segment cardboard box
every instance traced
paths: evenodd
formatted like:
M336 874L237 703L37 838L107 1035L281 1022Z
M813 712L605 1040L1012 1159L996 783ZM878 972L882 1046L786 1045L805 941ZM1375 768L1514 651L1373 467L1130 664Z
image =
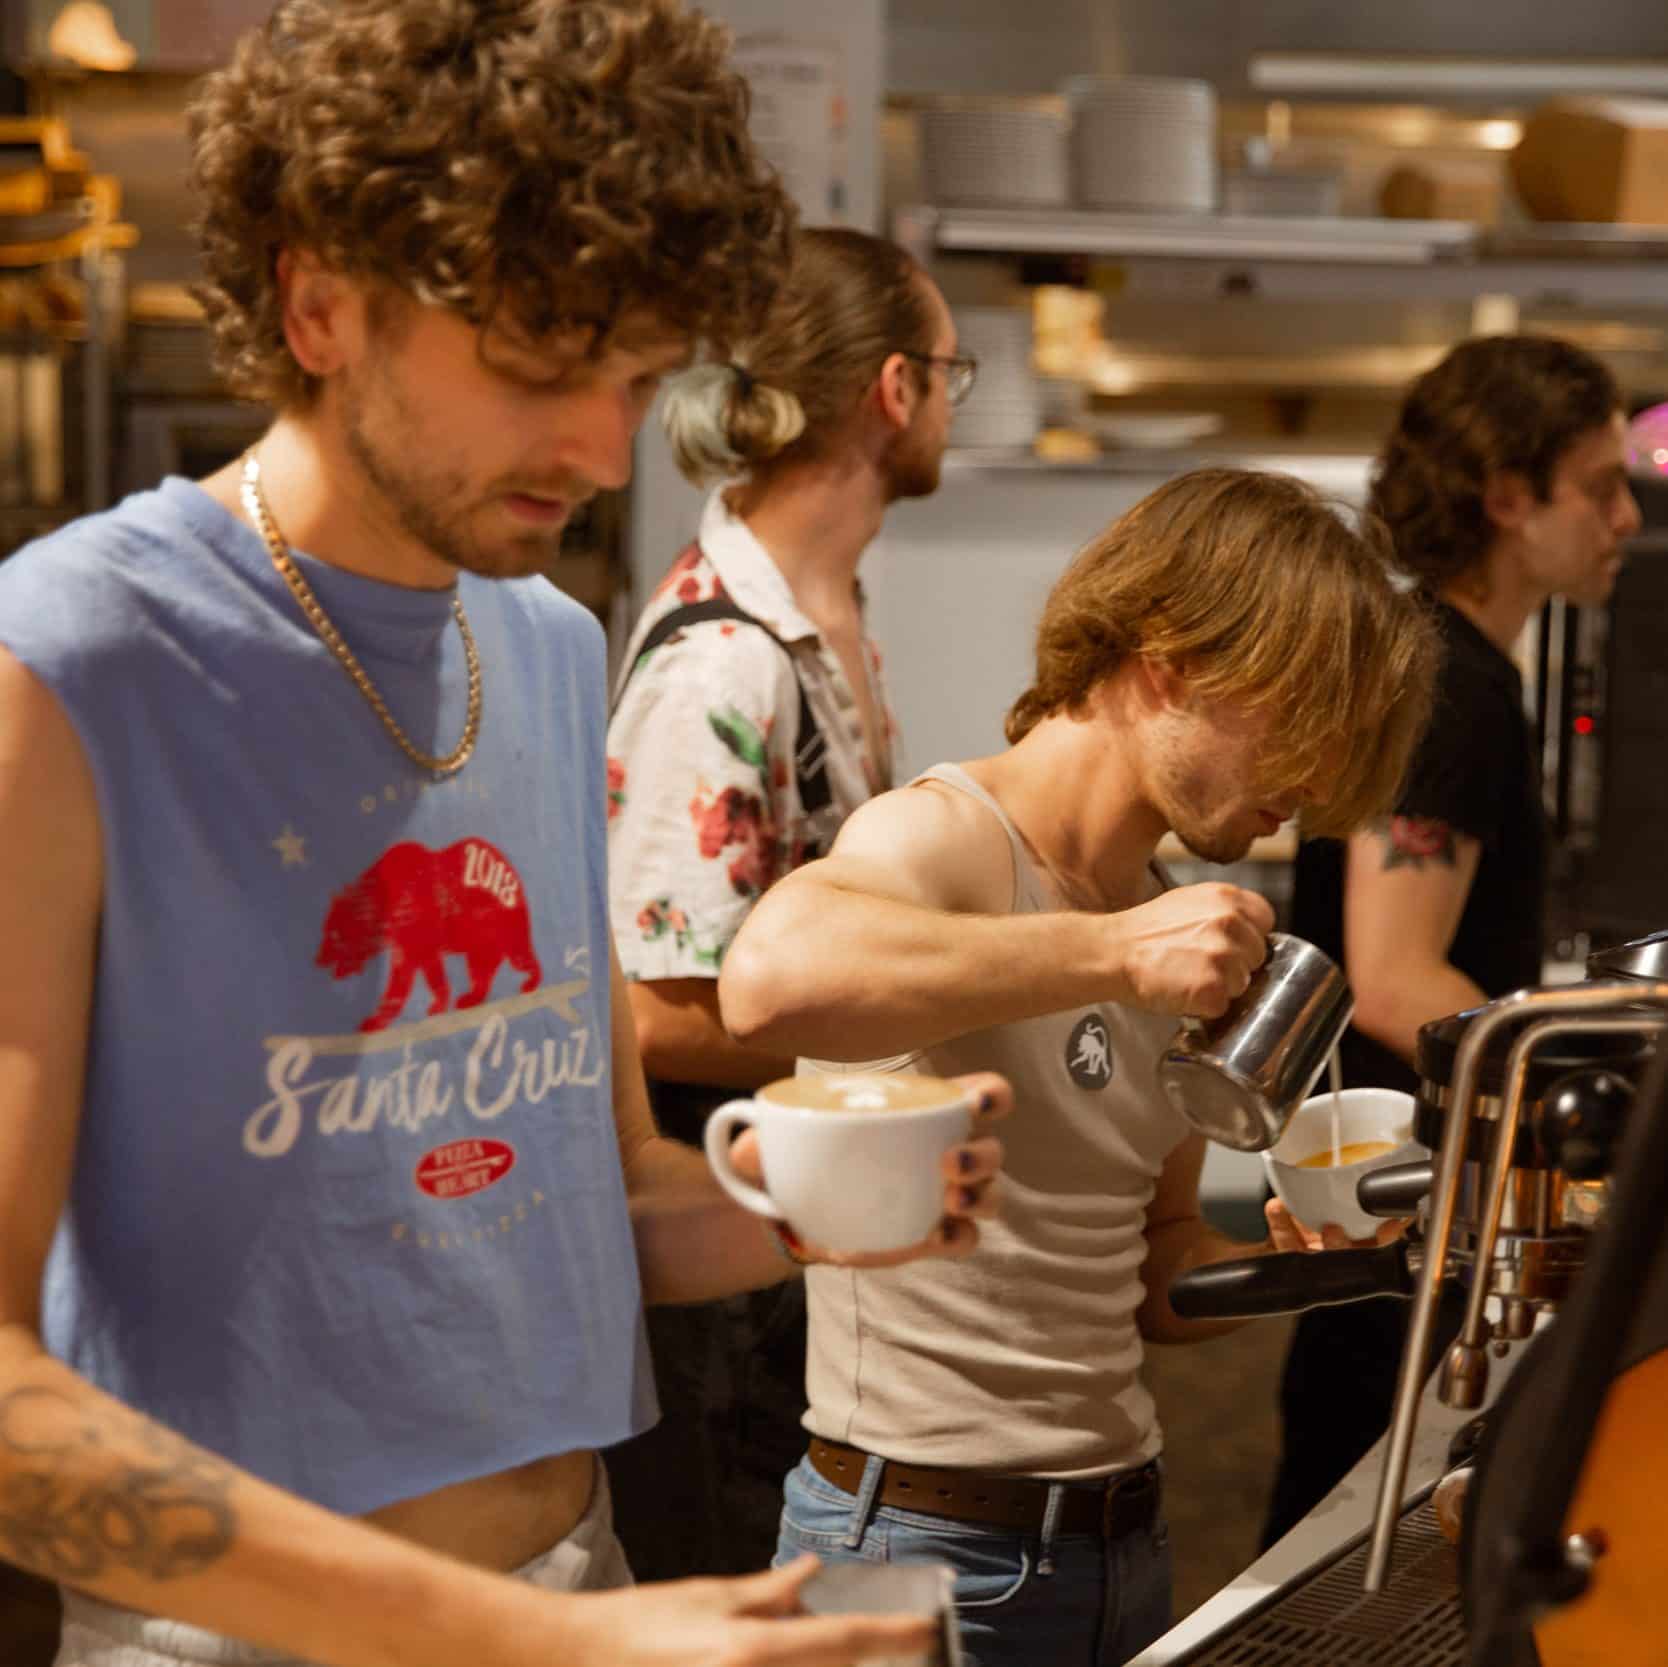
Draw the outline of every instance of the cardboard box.
M1512 178L1525 208L1534 219L1550 221L1668 223L1668 101L1609 97L1553 100L1530 114L1511 159Z
M1497 164L1492 162L1454 163L1421 160L1396 166L1386 174L1379 192L1379 209L1384 217L1423 220L1458 220L1493 226L1499 219L1502 180Z

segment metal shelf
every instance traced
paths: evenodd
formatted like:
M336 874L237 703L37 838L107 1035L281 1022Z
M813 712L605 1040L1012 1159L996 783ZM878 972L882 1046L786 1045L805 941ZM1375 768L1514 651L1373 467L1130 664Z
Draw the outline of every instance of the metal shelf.
M1294 96L1506 105L1579 95L1660 96L1668 92L1668 64L1646 60L1513 58L1474 54L1353 54L1318 51L1264 51L1252 53L1246 67L1251 87L1278 97Z
M1478 228L1468 222L1195 214L1153 215L1062 209L914 207L900 211L899 221L921 217L922 228L939 251L1154 257L1172 259L1238 259L1417 264L1467 251L1477 241Z
M1668 305L1668 227L1534 227L1496 233L1467 222L1202 215L1139 215L1066 209L913 206L896 212L895 236L925 261L938 256L1085 257L1119 264L1132 292L1178 299L1252 297L1274 300L1469 301L1483 295L1509 295L1529 304L1652 309Z
M1131 447L1082 452L1074 456L1049 455L1035 445L998 448L949 447L943 458L946 475L974 477L1018 474L1089 479L1097 477L1165 478L1204 466L1267 470L1298 475L1322 490L1346 497L1362 493L1373 458L1363 451L1309 449L1297 446L1213 445L1207 443L1185 447Z

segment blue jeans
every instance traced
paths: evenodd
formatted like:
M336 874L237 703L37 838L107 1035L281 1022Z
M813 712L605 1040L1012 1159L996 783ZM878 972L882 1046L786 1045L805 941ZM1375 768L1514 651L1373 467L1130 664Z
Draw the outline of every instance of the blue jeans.
M847 1494L827 1481L804 1459L787 1477L776 1566L808 1550L829 1561L937 1560L956 1570L955 1600L966 1667L1119 1667L1171 1626L1171 1562L1167 1528L1160 1513L1151 1526L1112 1540L1083 1535L1040 1535L1021 1534L873 1504L881 1476L880 1460L870 1458L858 1495Z

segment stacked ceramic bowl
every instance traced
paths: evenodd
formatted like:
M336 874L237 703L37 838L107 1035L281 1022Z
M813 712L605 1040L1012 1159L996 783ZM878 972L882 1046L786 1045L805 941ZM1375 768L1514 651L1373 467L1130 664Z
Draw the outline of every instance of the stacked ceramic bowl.
M1072 111L1071 138L1072 175L1076 202L1085 207L1144 213L1209 212L1215 209L1217 112L1214 90L1208 82L1175 78L1145 77L1084 77L1068 79L1064 89Z
M1052 207L1065 205L1069 199L1066 116L1061 108L1039 104L986 105L960 102L923 110L920 123L923 181L930 201L941 204Z
M1342 177L1337 171L1260 168L1228 169L1221 178L1221 212L1231 215L1277 215L1332 218L1340 213Z
M959 352L977 357L979 368L974 390L954 414L949 441L955 447L1006 448L1031 446L1042 424L1042 399L1039 381L1032 368L1032 323L1029 309L1001 307L969 307L954 311Z

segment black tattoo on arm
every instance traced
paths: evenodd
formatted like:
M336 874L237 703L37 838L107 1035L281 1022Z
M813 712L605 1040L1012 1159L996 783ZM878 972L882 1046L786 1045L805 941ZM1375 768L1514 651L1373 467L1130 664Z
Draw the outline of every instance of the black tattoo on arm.
M234 1536L236 1517L229 1498L235 1475L230 1466L144 1418L104 1404L82 1407L60 1389L24 1386L0 1397L0 1553L34 1572L68 1583L84 1583L121 1568L158 1581L201 1572L225 1554Z
M1457 836L1451 825L1437 818L1402 816L1391 816L1376 820L1369 830L1385 841L1384 870L1405 866L1422 869L1430 862L1440 862L1453 869L1458 863Z

